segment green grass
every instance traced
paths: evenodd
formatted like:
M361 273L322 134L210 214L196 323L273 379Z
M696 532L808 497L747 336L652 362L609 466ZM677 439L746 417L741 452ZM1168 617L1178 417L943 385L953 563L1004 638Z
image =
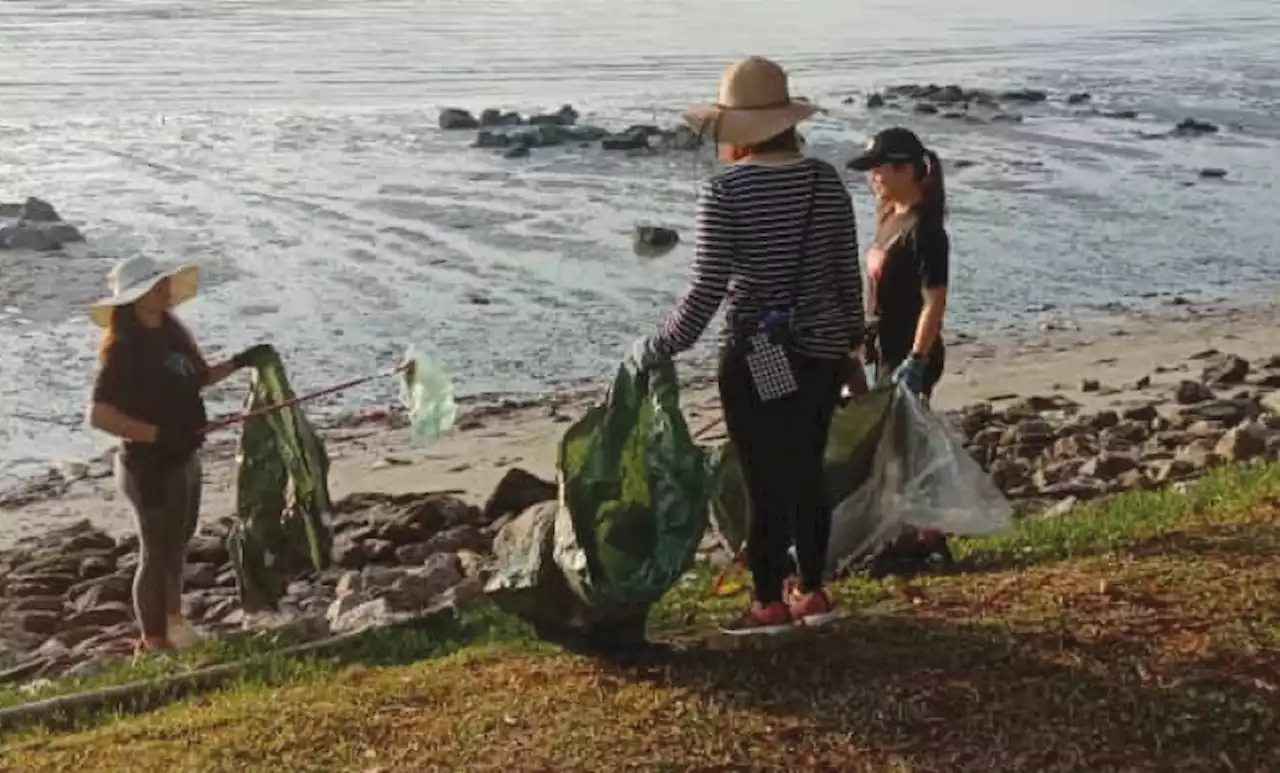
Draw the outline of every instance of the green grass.
M256 654L263 658L230 685L139 716L70 716L74 733L36 727L10 734L0 749L0 770L325 770L846 770L851 771L1266 770L1280 739L1280 467L1218 471L1188 493L1132 493L1054 520L1026 520L1010 535L956 545L967 572L906 582L841 581L834 589L849 615L833 632L790 636L769 646L734 646L709 632L718 619L737 610L742 598L708 598L708 573L694 573L670 593L653 617L656 636L685 644L681 651L644 665L612 666L533 642L526 627L485 605L425 629L376 634L325 658L298 659L269 654L276 641L243 640L212 646L166 668L172 670ZM115 670L67 690L156 676L160 665Z

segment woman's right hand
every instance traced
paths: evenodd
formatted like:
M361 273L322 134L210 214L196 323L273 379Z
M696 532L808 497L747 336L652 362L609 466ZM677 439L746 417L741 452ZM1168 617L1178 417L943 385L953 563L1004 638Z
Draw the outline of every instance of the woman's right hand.
M850 355L850 371L847 379L846 384L852 397L856 398L868 394L870 390L866 378L866 372L861 358L856 355Z

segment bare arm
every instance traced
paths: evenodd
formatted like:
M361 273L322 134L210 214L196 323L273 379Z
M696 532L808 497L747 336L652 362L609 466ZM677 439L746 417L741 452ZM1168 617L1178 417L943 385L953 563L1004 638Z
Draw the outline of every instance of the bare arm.
M927 357L939 338L947 303L947 288L949 280L949 238L940 222L933 222L917 232L917 258L922 281L923 307L917 321L912 354L919 357Z
M217 384L226 379L240 368L233 358L210 366L189 330L178 321L175 317L171 317L171 321L180 340L186 349L197 371L201 376L201 389L206 388Z
M205 370L205 376L202 386L206 388L217 384L224 380L234 373L239 369L238 365L232 360L227 360L214 365L208 366Z
M131 418L112 405L104 402L93 402L89 412L89 422L92 427L106 433L129 441L141 443L155 443L158 438L159 430L157 426Z
M865 306L863 294L862 272L859 264L856 223L851 201L841 182L840 189L844 195L845 201L842 213L843 222L839 230L836 259L834 282L836 286L838 302L849 307L851 318L849 343L851 352L857 352L862 345L865 335Z
M924 305L918 320L912 351L913 356L923 357L927 356L938 339L947 304L947 290L945 286L929 287L923 290Z

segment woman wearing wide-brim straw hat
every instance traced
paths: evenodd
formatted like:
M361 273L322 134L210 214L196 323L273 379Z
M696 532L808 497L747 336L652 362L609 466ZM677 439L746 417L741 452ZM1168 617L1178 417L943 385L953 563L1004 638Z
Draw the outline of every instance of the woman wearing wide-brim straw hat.
M721 628L733 635L782 633L797 624L820 625L836 619L833 601L823 589L832 510L825 498L823 455L829 426L852 360L863 339L863 300L854 217L849 195L836 169L824 161L803 156L796 126L819 111L814 104L791 97L786 71L768 59L753 57L732 64L722 76L717 103L687 110L685 118L702 136L713 139L727 167L702 185L697 204L694 277L686 295L658 333L635 343L630 356L640 367L651 367L694 345L723 303L725 318L718 377L725 422L740 459L752 509L747 551L756 596L748 611ZM800 571L800 592L784 599L783 585L793 566L787 553L794 544Z
M136 512L141 552L133 588L135 610L146 648L155 649L190 646L199 639L181 613L181 594L187 547L198 520L201 491L201 470L198 457L207 417L200 390L253 363L261 347L254 347L229 360L212 366L206 363L188 330L172 315L173 308L197 295L199 274L195 266L166 267L142 256L119 261L107 276L111 295L91 305L88 316L102 331L99 364L89 411L90 425L122 440L116 459L116 480Z

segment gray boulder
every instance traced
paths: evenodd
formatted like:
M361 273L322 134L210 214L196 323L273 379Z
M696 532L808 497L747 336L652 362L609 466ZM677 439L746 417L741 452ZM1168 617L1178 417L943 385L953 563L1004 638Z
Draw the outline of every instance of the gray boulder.
M51 251L61 249L65 244L83 242L84 238L75 226L63 221L52 205L40 199L32 197L21 203L0 204L0 249L21 249L39 251Z
M472 130L480 128L481 123L468 111L457 108L447 108L440 111L439 126L441 130Z
M679 243L679 235L677 231L666 227L650 225L637 225L633 232L633 250L637 256L649 258L659 257L668 253Z

